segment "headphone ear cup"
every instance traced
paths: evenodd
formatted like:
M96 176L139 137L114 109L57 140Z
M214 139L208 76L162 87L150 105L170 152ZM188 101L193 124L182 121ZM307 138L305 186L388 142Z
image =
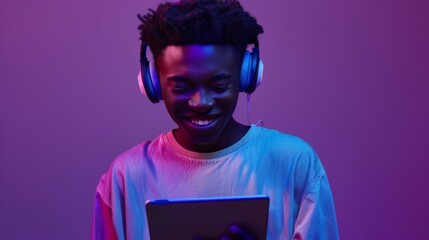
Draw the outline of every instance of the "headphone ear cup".
M140 69L138 73L138 78L137 76L138 80L139 87L141 94L142 94L147 97L148 96L144 87L142 76L142 70Z
M245 50L243 57L241 69L240 78L240 92L247 92L247 91L249 88L249 77L251 65L251 56L249 51Z
M255 89L259 86L262 81L263 68L263 64L259 57L259 49L254 48L252 52L246 50L244 53L241 70L240 83L240 92L253 93Z
M140 89L143 94L147 96L152 103L158 103L161 99L162 101L162 96L159 82L159 78L155 68L154 65L145 59L144 59L142 60L141 61L141 72L139 75L141 78L141 82L139 78L139 83Z
M153 62L150 62L149 65L149 72L151 77L153 89L156 96L159 101L162 100L163 100L162 97L161 85L160 81L159 76L156 70L155 65Z
M256 84L255 89L262 83L263 73L264 65L261 59L259 59L258 67L257 72L255 76L257 77L256 80Z

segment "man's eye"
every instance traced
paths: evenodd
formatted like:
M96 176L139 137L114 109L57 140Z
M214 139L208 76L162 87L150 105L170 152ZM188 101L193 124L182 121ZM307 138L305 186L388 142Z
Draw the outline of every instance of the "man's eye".
M172 92L177 93L184 93L190 90L190 87L186 86L172 86L171 89Z
M218 92L223 92L229 89L229 84L225 84L221 85L217 85L213 86L213 89Z

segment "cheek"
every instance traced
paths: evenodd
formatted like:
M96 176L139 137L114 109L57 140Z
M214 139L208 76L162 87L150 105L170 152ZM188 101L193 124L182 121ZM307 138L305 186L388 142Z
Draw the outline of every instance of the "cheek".
M164 102L166 107L168 111L169 112L173 114L187 106L188 99L185 97L179 97L175 95L169 95L168 93L166 94L165 95Z
M234 110L236 105L238 101L239 94L238 91L230 91L232 92L224 93L226 94L222 97L217 99L218 103L218 104L223 106L223 108L229 108L233 110Z

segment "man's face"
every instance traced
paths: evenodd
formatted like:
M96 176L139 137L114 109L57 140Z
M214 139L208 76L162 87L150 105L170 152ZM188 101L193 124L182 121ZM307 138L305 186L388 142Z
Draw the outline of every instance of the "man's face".
M178 127L174 134L179 144L190 150L205 152L218 150L228 145L228 141L237 137L237 123L232 117L239 96L240 60L231 46L223 45L188 45L184 46L168 46L157 61L163 99L168 112L172 119L177 123Z

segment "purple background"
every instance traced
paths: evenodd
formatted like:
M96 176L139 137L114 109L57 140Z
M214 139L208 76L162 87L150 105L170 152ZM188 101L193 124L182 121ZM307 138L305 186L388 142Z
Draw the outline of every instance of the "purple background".
M391 1L373 0L333 1L242 1L245 8L253 14L266 29L261 39L261 52L265 65L264 82L251 99L251 121L264 120L265 126L302 137L316 149L328 173L335 199L341 239L428 239L429 193L428 189L429 107L428 85L429 71L429 1ZM151 104L139 94L136 80L139 47L136 12L143 13L160 1L110 1L2 0L0 4L1 29L0 152L0 239L88 239L90 234L93 198L97 182L115 156L142 141L174 127L162 104ZM237 119L247 123L245 115L246 106L244 96L237 108Z

